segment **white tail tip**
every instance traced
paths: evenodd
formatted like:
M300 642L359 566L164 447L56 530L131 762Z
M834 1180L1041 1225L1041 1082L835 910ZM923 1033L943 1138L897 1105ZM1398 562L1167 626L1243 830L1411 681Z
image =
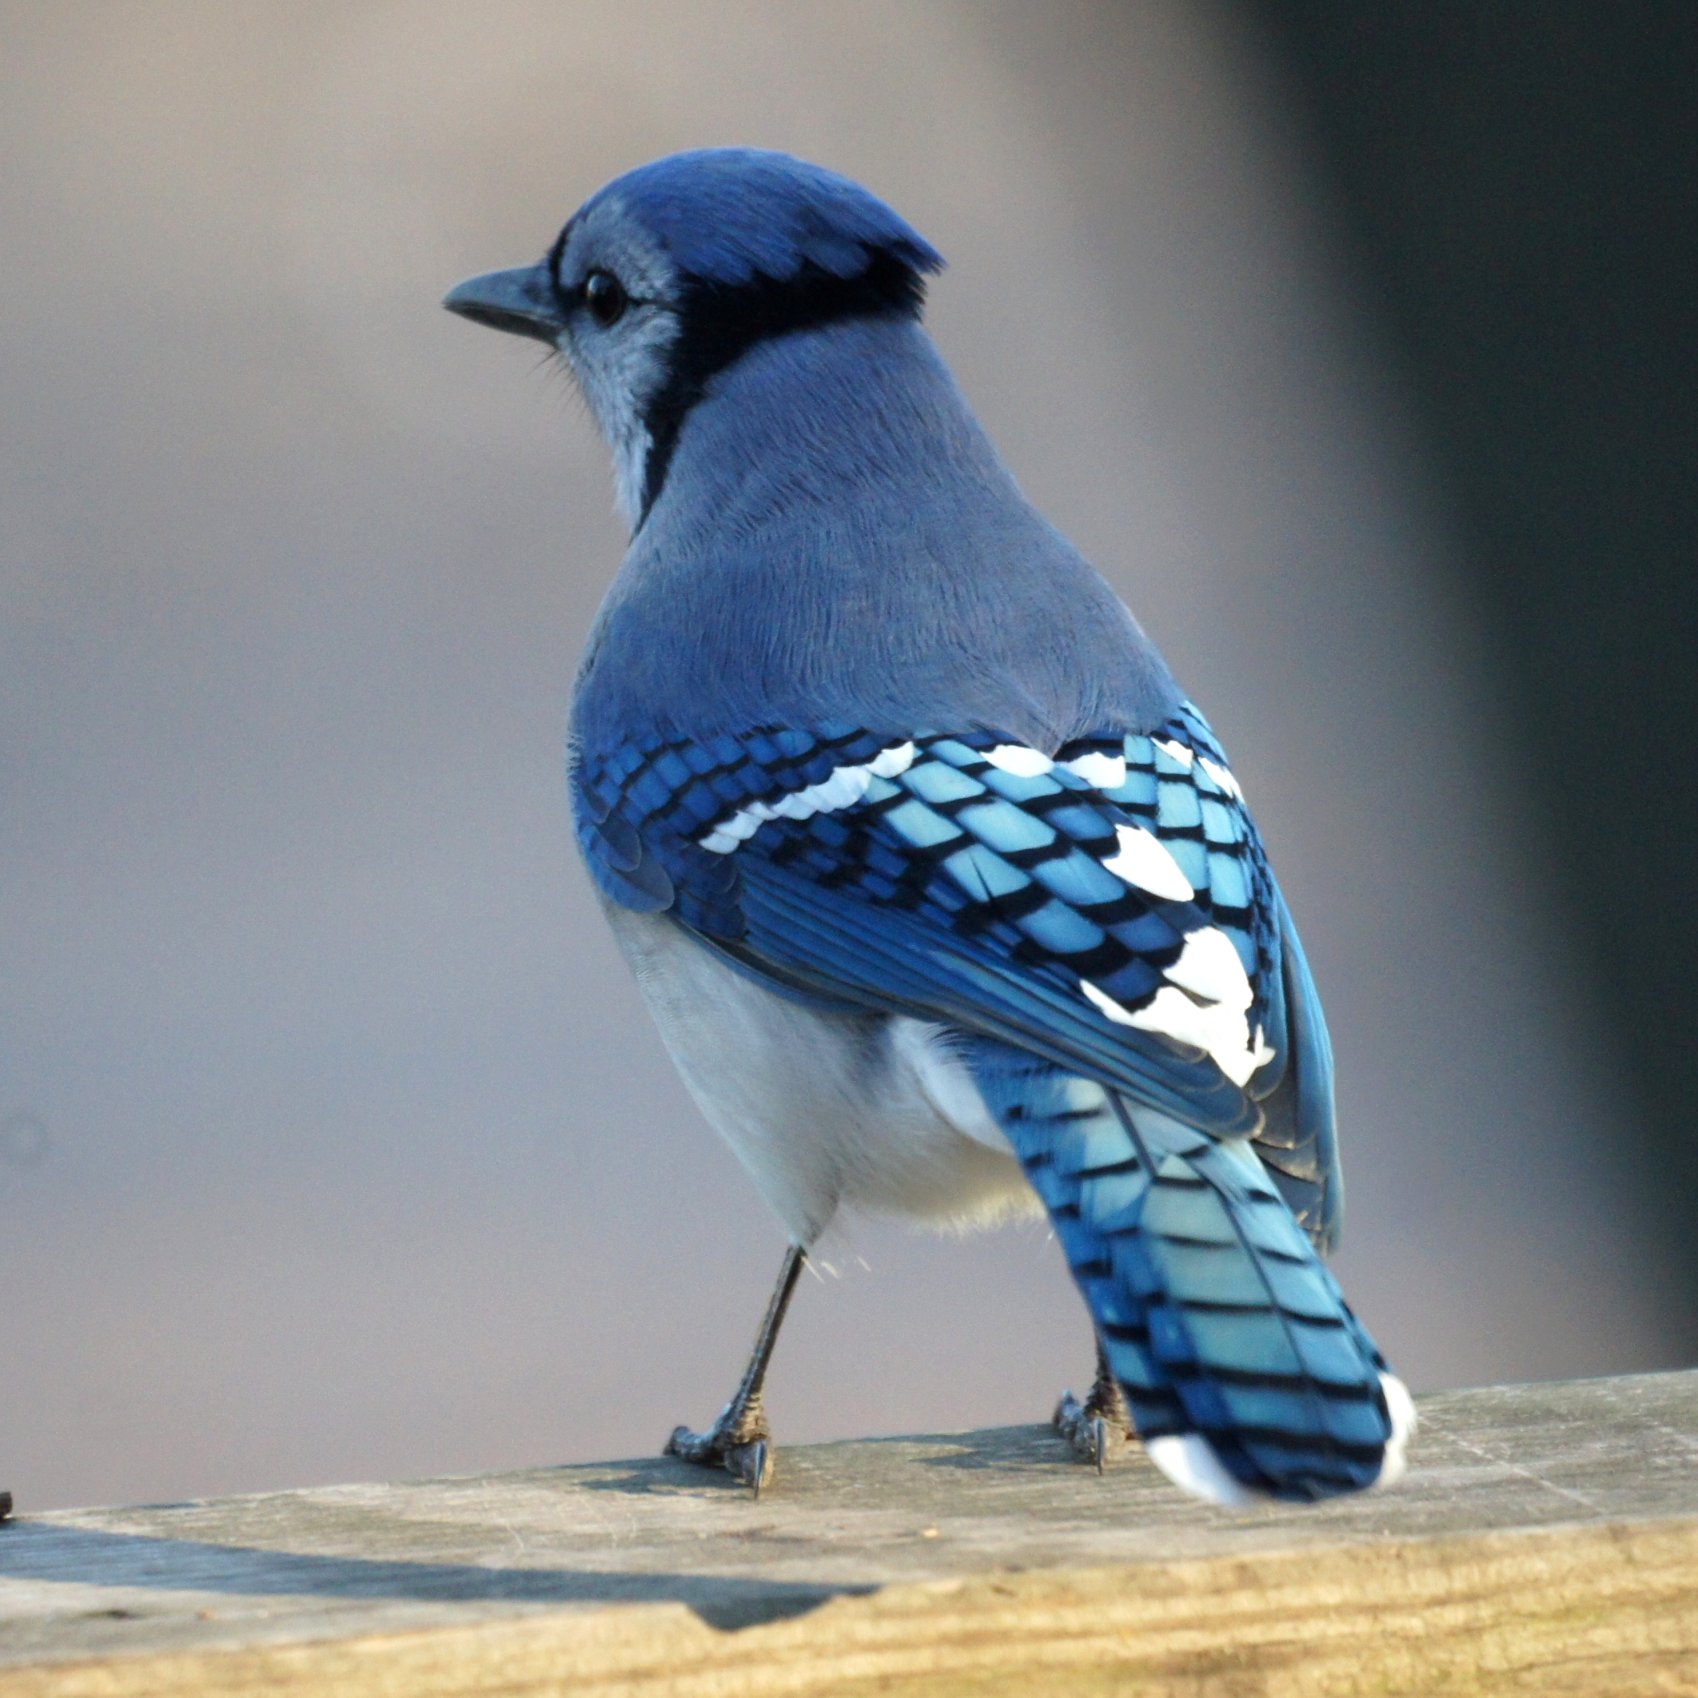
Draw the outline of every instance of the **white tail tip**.
M1197 1434L1166 1435L1145 1442L1147 1456L1174 1485L1199 1499L1226 1507L1242 1507L1262 1501L1264 1496L1232 1476L1206 1441ZM1392 1373L1382 1373L1380 1382L1392 1428L1385 1445L1381 1469L1371 1488L1376 1490L1394 1483L1407 1471L1406 1448L1419 1423L1415 1406L1406 1385Z
M1381 1470L1374 1483L1374 1489L1390 1485L1402 1477L1406 1469L1406 1446L1418 1426L1418 1416L1412 1397L1403 1381L1389 1373L1381 1373L1380 1381L1392 1427L1391 1433L1386 1443Z
M1258 1501L1260 1496L1231 1475L1205 1440L1196 1434L1162 1436L1146 1441L1145 1453L1171 1482L1181 1489L1206 1501L1228 1507L1242 1507Z

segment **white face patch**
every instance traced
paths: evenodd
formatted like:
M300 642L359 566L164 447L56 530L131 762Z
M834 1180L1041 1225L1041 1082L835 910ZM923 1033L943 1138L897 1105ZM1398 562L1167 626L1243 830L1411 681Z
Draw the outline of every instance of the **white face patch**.
M579 312L557 343L612 454L617 507L628 526L634 526L641 512L652 440L643 419L670 377L670 355L681 326L674 306L680 289L676 269L614 200L599 205L573 232L560 261L561 277L570 286L595 269L606 270L617 278L633 304L612 326L600 327Z
M1058 764L1098 791L1111 791L1119 789L1126 783L1127 763L1124 755L1112 756L1100 751L1091 751Z
M1023 777L1043 776L1051 771L1054 763L1050 757L1035 749L1023 745L1003 744L986 751L984 758L992 765L1012 775Z
M890 779L906 771L916 757L916 745L911 741L885 748L868 763L835 767L827 779L769 802L755 801L716 822L698 841L701 847L717 854L728 854L753 835L760 825L779 819L803 821L817 814L835 812L861 801L874 778Z
M1163 900L1188 902L1194 899L1196 892L1166 847L1147 828L1122 824L1116 827L1117 853L1103 861L1104 868L1129 884Z
M616 505L627 526L633 528L642 510L652 438L644 422L648 403L667 381L669 351L678 332L678 322L670 312L641 308L643 315L603 331L591 329L577 343L564 334L559 344L612 454Z
M1141 1008L1129 1009L1089 981L1081 980L1081 993L1112 1022L1163 1036L1206 1053L1235 1085L1244 1086L1259 1068L1274 1058L1259 1025L1252 1034L1247 1017L1254 993L1231 941L1217 928L1209 927L1187 934L1179 959L1164 971L1167 980ZM1197 996L1209 999L1200 1005Z

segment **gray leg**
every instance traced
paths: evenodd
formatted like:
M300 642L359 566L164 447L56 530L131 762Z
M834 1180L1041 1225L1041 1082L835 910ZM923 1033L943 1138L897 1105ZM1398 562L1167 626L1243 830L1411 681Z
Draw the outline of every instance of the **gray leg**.
M1076 1455L1103 1472L1106 1462L1126 1448L1136 1434L1123 1392L1110 1369L1099 1338L1095 1384L1082 1406L1069 1390L1064 1392L1054 1414L1053 1425L1068 1441Z
M722 1466L757 1496L773 1475L774 1454L763 1408L762 1389L771 1353L807 1255L800 1245L788 1246L775 1288L755 1342L752 1356L733 1397L711 1428L700 1433L679 1425L668 1440L663 1452L703 1466Z

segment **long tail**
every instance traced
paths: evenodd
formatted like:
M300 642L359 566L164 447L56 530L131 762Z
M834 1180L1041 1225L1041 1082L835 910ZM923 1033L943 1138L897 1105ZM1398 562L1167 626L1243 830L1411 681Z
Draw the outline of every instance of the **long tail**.
M1258 1496L1304 1502L1384 1484L1400 1476L1415 1414L1409 1395L1351 1311L1247 1141L1217 1142L1118 1093L998 1044L984 1043L972 1058L974 1078L1046 1206L1149 1456L1177 1485L1213 1501L1234 1503Z

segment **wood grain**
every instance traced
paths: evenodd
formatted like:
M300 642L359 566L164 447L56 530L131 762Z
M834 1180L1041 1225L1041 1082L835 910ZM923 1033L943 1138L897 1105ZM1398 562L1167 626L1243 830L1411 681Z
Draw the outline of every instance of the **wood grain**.
M1193 1506L1137 1459L1100 1481L1036 1428L804 1447L781 1454L779 1482L758 1504L709 1476L660 1459L418 1483L334 1488L200 1503L20 1516L0 1528L0 1697L123 1698L152 1693L543 1694L1067 1694L1698 1693L1698 1373L1452 1393L1426 1398L1410 1477L1394 1491L1306 1510L1227 1512Z

